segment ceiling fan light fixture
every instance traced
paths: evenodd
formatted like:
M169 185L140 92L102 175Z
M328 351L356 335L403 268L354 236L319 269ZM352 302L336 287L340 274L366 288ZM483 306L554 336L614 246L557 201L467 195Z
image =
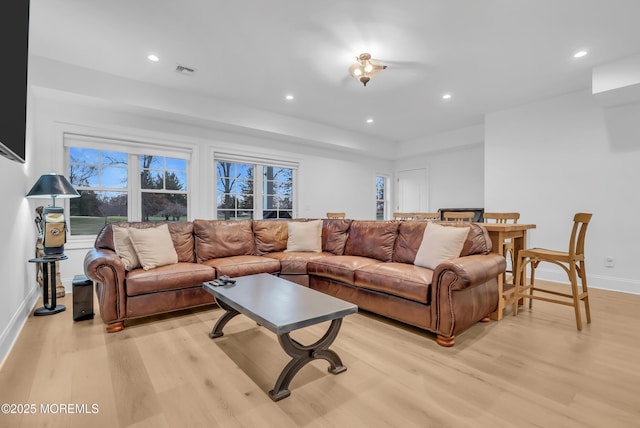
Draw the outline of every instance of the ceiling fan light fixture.
M350 74L365 86L371 79L375 75L381 70L386 69L387 66L379 63L371 59L371 55L368 53L363 53L356 58L356 62L349 67Z

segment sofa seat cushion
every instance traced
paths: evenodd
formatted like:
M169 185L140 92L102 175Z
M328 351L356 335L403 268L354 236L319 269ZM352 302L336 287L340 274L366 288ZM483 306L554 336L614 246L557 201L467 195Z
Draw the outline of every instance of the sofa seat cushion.
M430 304L430 289L434 271L430 269L403 263L399 263L391 262L365 266L358 268L355 272L355 278L354 285L358 287L374 290L401 297L421 303Z
M280 274L305 275L308 273L307 269L308 261L315 260L332 255L331 253L301 252L276 252L265 254L264 257L272 258L280 261Z
M216 271L211 267L200 264L179 262L175 264L167 265L147 270L140 269L135 269L127 273L126 278L126 295L132 296L162 291L179 289L199 286L204 282L212 280L216 278Z
M261 273L276 273L280 271L280 262L274 259L261 256L242 255L228 257L218 258L206 261L205 265L215 268L218 277L225 275L232 277L236 277L256 274Z
M350 285L354 285L354 274L356 270L369 265L379 265L384 263L376 259L358 256L344 256L329 256L309 261L307 265L308 274L331 279L345 283Z

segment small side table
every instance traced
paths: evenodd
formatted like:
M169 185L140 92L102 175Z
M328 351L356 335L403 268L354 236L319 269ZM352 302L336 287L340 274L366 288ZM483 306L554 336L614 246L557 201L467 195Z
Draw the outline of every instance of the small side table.
M43 302L44 306L34 310L34 316L42 316L55 314L66 310L65 305L56 305L56 262L59 261L65 260L69 257L63 254L46 256L29 259L29 263L43 263ZM51 289L51 301L49 304L49 292ZM49 276L49 269L51 270L51 274Z

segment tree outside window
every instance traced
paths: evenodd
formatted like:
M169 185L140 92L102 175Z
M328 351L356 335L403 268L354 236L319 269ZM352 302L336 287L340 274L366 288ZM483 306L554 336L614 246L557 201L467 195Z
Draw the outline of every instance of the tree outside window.
M142 221L182 221L187 219L187 205L186 160L147 155L142 155L140 159L141 194Z
M386 204L386 185L387 179L383 176L376 176L376 220L385 220Z
M71 184L75 186L81 196L77 198L70 199L70 213L69 226L72 235L83 235L96 234L106 223L127 220L128 190L127 170L128 162L127 153L72 147L69 151L69 176Z
M292 218L293 210L292 196L293 178L293 170L289 168L280 168L268 166L264 166L263 195L264 200L263 205L263 218Z
M128 153L80 147L69 147L69 173L70 181L76 188L82 197L70 199L70 235L96 235L106 223L128 220L131 210L135 220L156 221L181 221L187 219L188 198L187 187L187 160L151 155L136 155ZM140 173L140 187L129 179L129 173L136 170ZM136 201L132 211L132 201ZM133 164L136 168L130 169Z
M216 161L217 198L217 218L222 220L237 219L249 219L260 218L257 213L264 219L273 218L293 218L293 169L264 165ZM256 171L263 172L256 177Z
M222 220L237 219L253 219L253 203L254 169L253 165L227 162L217 162L217 218Z

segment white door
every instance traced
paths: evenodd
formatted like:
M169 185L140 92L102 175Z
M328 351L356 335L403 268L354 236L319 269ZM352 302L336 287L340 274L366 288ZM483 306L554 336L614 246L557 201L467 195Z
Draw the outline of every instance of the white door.
M403 212L428 212L428 191L427 168L398 171L398 203L396 211Z

